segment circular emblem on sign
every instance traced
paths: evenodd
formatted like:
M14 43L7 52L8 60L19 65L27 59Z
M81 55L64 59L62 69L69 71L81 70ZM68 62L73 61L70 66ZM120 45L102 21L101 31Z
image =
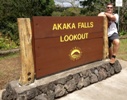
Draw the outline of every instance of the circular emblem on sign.
M70 52L69 57L70 55L70 59L74 61L79 59L82 55L81 49L78 47L74 47Z

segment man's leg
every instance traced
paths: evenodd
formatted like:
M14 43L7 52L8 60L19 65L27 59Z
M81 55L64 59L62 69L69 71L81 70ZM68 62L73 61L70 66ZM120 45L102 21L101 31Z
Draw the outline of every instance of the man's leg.
M111 56L110 63L114 63L115 62L115 58L117 54L119 47L120 43L119 39L114 39L112 43L113 44L113 48L109 48L109 52Z
M111 46L109 49L109 58L110 60L113 54L113 48Z
M114 39L113 42L113 55L117 55L117 54L119 47L120 43L119 39Z

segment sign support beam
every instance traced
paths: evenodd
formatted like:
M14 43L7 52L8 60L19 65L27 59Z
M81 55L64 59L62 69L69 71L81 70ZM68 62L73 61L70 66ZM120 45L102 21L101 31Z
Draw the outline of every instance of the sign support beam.
M103 59L109 58L108 57L109 53L108 46L108 36L107 35L108 31L107 33L108 23L107 18L108 17L104 16L104 35L103 36L104 40L103 53Z
M32 34L31 25L30 18L19 18L17 19L18 21L19 37L20 39L20 45L21 61L21 68L22 66L21 76L19 82L20 85L27 85L33 82L34 80L34 73L35 75L34 70L34 63L33 59L32 44Z

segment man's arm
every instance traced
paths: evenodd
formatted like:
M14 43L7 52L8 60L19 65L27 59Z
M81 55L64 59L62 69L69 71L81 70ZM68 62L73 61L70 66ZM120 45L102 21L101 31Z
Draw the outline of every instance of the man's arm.
M112 14L108 13L105 12L105 15L110 19L108 20L115 21L116 21L116 17Z
M107 16L103 13L105 12L102 12L97 15L99 16Z

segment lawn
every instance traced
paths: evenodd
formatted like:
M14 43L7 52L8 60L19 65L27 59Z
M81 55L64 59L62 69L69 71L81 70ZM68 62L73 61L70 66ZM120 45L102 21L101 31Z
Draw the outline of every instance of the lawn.
M118 53L117 58L124 60L126 60L127 62L127 39L121 39L120 42L120 47Z

